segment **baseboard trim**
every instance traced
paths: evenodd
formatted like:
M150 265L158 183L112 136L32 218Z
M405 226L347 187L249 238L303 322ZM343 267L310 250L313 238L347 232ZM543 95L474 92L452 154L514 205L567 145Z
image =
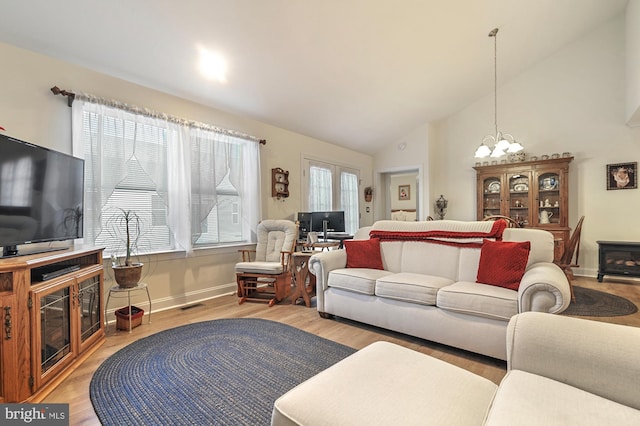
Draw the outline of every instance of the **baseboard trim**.
M233 282L205 289L193 291L188 293L170 296L159 299L152 299L152 313L160 312L166 310L177 308L202 302L211 299L235 293L237 290L237 284ZM136 301L135 305L145 310L145 316L149 311L149 304L145 296L145 300ZM113 316L115 311L120 307L110 307L107 311L107 316ZM108 322L116 322L114 320Z

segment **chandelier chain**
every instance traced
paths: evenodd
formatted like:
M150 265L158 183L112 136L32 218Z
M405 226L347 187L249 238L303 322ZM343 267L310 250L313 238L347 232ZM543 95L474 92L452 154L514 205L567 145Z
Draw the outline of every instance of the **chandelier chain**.
M490 37L494 37L494 120L495 134L497 137L498 131L498 114L497 91L497 34L498 30L497 28L490 33Z
M523 146L510 134L500 132L498 128L498 93L497 50L497 38L498 28L494 28L488 35L494 38L494 129L495 133L484 137L481 144L477 149L475 154L476 158L483 158L488 156L495 157L500 157L508 153L515 153L523 150ZM493 150L486 145L485 141L491 141L495 144Z

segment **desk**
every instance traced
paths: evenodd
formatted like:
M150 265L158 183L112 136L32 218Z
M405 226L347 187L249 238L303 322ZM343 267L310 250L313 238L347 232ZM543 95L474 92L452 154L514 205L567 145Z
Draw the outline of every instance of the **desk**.
M339 248L341 243L340 241L335 241L330 240L326 241L321 241L314 243L309 243L305 242L297 243L302 247L304 252L305 249L310 250L320 249L321 251L325 249L330 250L328 249L335 248Z
M355 236L344 233L328 233L327 236L327 240L338 240L339 242L339 247L337 248L343 248L344 246L344 240L349 240L355 238L353 237Z
M292 275L295 285L294 293L292 294L291 299L292 304L296 304L297 300L302 297L307 307L311 307L311 299L315 294L315 290L316 280L313 274L309 275L308 264L309 258L315 253L307 251L308 252L293 252L293 271ZM307 277L309 277L309 285L306 284Z
M129 333L131 333L131 291L140 291L145 290L147 295L149 304L148 319L149 323L151 323L151 300L147 284L145 283L139 283L133 287L122 287L118 285L112 286L109 290L108 296L105 305L105 332L108 327L107 316L107 308L111 297L113 294L115 298L122 297L124 296L119 296L125 293L128 299L129 317Z

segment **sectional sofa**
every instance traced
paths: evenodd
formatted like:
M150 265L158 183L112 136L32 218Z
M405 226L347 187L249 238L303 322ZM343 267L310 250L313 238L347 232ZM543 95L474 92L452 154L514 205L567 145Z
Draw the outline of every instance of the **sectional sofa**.
M316 277L317 308L322 317L338 316L501 359L506 359L505 339L508 321L516 314L529 311L561 313L570 304L570 287L565 274L553 263L554 241L551 232L535 229L507 228L504 221L488 222L437 221L407 222L385 220L360 230L353 241L345 241L345 249L319 253L310 258L309 269Z
M292 389L275 402L272 417L272 426L311 425L469 425L559 425L640 425L640 364L636 361L640 349L640 328L527 311L510 319L506 341L508 348L507 373L499 385L461 368L413 350L387 342L375 342Z

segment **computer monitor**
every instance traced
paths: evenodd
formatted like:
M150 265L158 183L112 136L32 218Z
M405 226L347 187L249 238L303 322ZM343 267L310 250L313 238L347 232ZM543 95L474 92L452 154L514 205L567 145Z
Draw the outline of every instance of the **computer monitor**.
M298 240L306 240L308 232L312 231L311 227L312 219L312 212L298 212L297 217L299 228L299 235Z
M320 233L326 238L325 233L340 232L345 232L345 220L344 211L326 211L324 212L312 212L311 215L312 231Z

